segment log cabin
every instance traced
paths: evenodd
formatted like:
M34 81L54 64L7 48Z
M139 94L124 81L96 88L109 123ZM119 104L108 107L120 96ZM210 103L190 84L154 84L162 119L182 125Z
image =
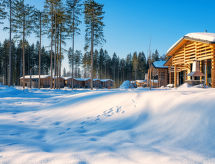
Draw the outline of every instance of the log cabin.
M101 80L101 84L102 88L106 88L111 89L114 85L114 81L110 79L101 79L100 82Z
M59 87L62 88L64 88L65 84L65 79L63 77L59 77L55 76L54 78L53 76L53 87L54 85L54 81L55 79L56 86L56 88L58 83L59 83Z
M90 88L90 78L74 78L73 81L73 87L76 88ZM72 87L72 77L64 77L65 81L65 85L70 88Z
M204 84L213 88L215 88L215 33L200 32L202 33L190 33L186 35L180 39L168 50L166 55L169 59L165 64L165 66L168 66L169 74L169 83L172 84L176 87L184 83L197 84Z
M112 88L114 83L113 80L109 79L93 79L93 87L96 88ZM91 80L90 78L74 78L73 83L74 81L74 88L90 88L90 84ZM71 89L72 83L72 77L64 77L65 81L65 86L70 87Z
M166 61L156 61L151 64L151 85L154 89L155 88L163 86L166 87L168 84L168 66L165 66ZM148 79L150 79L149 77ZM148 74L149 76L149 73Z
M25 78L25 86L31 88L29 87L38 88L39 76L40 75L26 75ZM40 84L41 88L49 88L50 86L50 81L51 79L49 75L41 75L40 78ZM21 77L20 80L20 86L23 86L23 77Z
M96 88L102 88L101 81L100 79L93 79L93 87Z

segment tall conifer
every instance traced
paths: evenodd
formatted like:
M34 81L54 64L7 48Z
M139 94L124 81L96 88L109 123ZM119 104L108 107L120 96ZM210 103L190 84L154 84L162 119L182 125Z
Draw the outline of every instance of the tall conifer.
M93 88L93 60L94 46L96 46L104 42L105 40L104 41L103 29L104 25L103 21L104 17L103 5L98 3L94 0L86 0L84 6L86 7L84 8L85 20L86 27L85 34L85 38L86 44L85 49L88 49L90 46L91 60L91 91Z

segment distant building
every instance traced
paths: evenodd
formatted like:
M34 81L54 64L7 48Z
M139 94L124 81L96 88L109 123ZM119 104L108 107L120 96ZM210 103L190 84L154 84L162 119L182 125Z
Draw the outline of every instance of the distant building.
M96 88L112 88L114 85L114 81L110 79L93 79L93 87ZM73 83L74 88L90 88L91 83L91 79L89 78L74 78ZM71 88L72 86L72 77L64 77L65 81L65 84L66 86Z
M24 84L25 86L30 88L30 87L34 88L38 88L39 76L39 75L26 75L25 78L25 84ZM50 81L51 79L49 75L40 75L40 83L41 88L49 88L50 86ZM23 86L23 77L21 77L20 80L20 85Z
M164 86L165 88L168 84L168 66L165 66L166 61L156 61L154 62L153 62L150 69L151 69L151 86L154 87L159 87ZM150 77L146 78L148 79L148 85L150 85ZM149 71L148 73L148 77L150 75Z

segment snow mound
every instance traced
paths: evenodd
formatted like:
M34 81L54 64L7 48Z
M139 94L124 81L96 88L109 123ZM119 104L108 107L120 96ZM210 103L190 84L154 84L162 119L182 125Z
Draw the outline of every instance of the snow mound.
M125 81L121 84L120 89L125 89L134 88L134 85L129 82L131 81L126 80L128 81Z
M203 89L191 87L184 83L183 90L169 89L171 90L159 89L148 90L143 88L139 89L124 90L116 89L91 91L73 90L41 90L35 89L26 91L6 86L0 88L0 163L21 164L19 163L33 164L37 163L56 164L66 163L89 164L93 163L98 164L116 164L120 163L131 164L184 164L199 163L210 164L215 163L215 121L214 117L215 95L214 89ZM129 86L129 80L123 85Z
M186 83L182 84L182 85L177 88L179 89L184 89L192 87L192 86L187 83Z

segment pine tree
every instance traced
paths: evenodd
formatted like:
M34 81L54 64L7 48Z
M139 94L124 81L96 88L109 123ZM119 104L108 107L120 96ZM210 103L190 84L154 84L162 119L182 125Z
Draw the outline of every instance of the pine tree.
M126 66L125 71L126 69L126 80L132 80L132 59L131 54L128 54L126 58Z
M50 50L50 72L51 76L50 83L50 88L53 88L53 45L54 29L54 7L57 3L57 0L46 0L45 2L44 9L45 19L45 23L47 30L47 34L51 37Z
M67 75L66 70L64 66L63 72L63 76L66 77L66 73Z
M68 18L67 21L68 29L68 34L71 35L72 41L72 52L74 55L75 51L75 36L80 34L80 30L79 26L81 23L80 19L82 7L81 9L81 0L67 0L66 3L67 7L66 8ZM74 63L71 63L72 71L72 90L74 86L74 80L73 82L74 76Z
M41 11L37 10L34 11L34 16L33 21L34 19L33 23L34 21L34 31L36 35L39 39L38 59L39 66L38 67L38 74L39 76L38 87L40 90L40 83L41 67L41 54L42 38L42 34L45 34L42 31L42 27L44 24L44 20L43 22L44 15Z
M115 52L114 53L112 59L112 65L111 63L112 67L111 70L112 68L112 76L114 81L116 81L116 76L117 72L116 74L117 70L116 72L117 68L117 56Z
M81 76L80 73L80 67L82 55L81 51L77 50L76 50L74 55L74 59L75 63L74 61L75 67L75 77L80 77Z
M15 10L14 21L16 25L15 27L14 25L15 37L17 39L21 39L22 41L22 57L23 55L22 62L22 66L23 84L23 90L25 87L25 52L26 36L30 35L32 27L32 25L33 19L32 21L33 15L33 7L24 4L24 0L16 0L14 6L15 6Z
M7 18L9 22L9 27L4 27L5 30L9 30L9 62L8 79L8 85L10 86L12 82L12 52L11 53L12 49L12 37L13 27L16 27L16 24L14 20L15 16L15 6L16 8L15 4L17 0L11 1L13 0L2 0L1 5L0 3L1 8L0 10L2 10L1 15L0 17L3 18ZM4 8L8 9L5 11L2 9ZM5 15L2 15L3 14Z
M155 50L155 51L152 55L152 59L153 63L154 61L158 61L159 59L159 54L157 50Z
M5 10L6 6L4 1L0 1L0 24L4 24L3 23L2 19L3 21L6 17L7 12Z
M105 59L104 50L101 48L99 52L99 60L98 58L99 62L98 60L99 66L99 78L102 79L103 77L104 72L102 71L104 71L104 67Z
M134 73L134 80L138 80L136 79L137 75L138 61L137 57L137 53L136 51L133 55L132 60L132 66Z
M103 5L96 2L94 1L96 0L86 0L84 5L85 7L84 11L85 17L86 30L84 31L86 32L85 37L86 44L85 49L88 49L90 46L91 60L91 89L93 89L93 69L94 71L93 64L93 60L94 46L96 46L104 42L104 38L103 31L104 24L103 22L104 16Z
M147 70L146 58L144 53L142 52L141 51L138 55L138 69L137 67L138 73L138 78L140 79L144 79L144 76Z

